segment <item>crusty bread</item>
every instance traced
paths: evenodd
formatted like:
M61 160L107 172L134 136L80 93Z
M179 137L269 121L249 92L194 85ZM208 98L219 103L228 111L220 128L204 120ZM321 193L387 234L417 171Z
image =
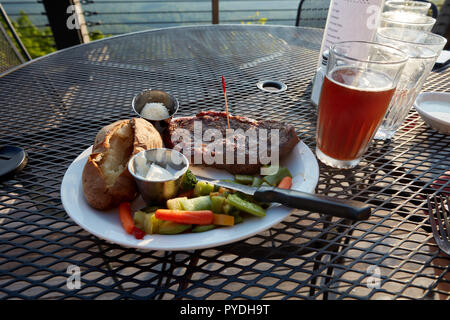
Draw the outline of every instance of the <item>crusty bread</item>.
M125 201L131 201L137 196L137 188L134 180L127 168L128 162L132 155L144 150L162 147L162 140L160 135L152 124L143 119L137 118L122 120L117 121L102 128L97 135L93 147L92 153L89 157L83 171L82 178L83 189L85 197L89 204L96 209L103 210L114 207Z

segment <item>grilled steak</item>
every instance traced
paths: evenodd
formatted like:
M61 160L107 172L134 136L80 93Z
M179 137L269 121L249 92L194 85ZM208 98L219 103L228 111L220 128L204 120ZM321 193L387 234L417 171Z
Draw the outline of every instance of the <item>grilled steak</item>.
M205 111L191 117L181 117L172 119L168 126L165 139L166 146L182 152L189 159L190 163L195 165L200 164L226 170L233 174L252 174L259 173L260 167L268 163L274 157L281 158L289 153L300 140L297 135L293 126L281 122L269 120L259 121L239 116L229 116L230 130L228 130L226 112ZM272 154L272 144L280 152Z

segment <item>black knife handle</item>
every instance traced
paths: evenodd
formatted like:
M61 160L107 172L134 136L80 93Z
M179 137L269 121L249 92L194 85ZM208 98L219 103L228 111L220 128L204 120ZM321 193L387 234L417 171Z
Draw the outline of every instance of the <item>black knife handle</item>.
M306 193L300 191L283 189L272 187L260 187L254 194L254 200L262 202L275 202L294 208L306 210L326 214L337 217L360 221L368 219L371 213L371 207L367 204L359 201L339 199L321 195Z

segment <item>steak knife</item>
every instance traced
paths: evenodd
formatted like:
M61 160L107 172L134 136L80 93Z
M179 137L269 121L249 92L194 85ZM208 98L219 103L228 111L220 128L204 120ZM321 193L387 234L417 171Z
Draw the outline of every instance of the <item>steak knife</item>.
M371 207L367 204L362 202L351 200L334 198L327 196L302 192L302 191L282 189L274 187L262 186L258 188L244 185L227 181L217 180L196 176L198 180L205 181L212 184L244 193L252 196L257 202L275 202L293 208L301 209L326 214L332 216L349 219L357 221L365 220L369 218L371 213Z

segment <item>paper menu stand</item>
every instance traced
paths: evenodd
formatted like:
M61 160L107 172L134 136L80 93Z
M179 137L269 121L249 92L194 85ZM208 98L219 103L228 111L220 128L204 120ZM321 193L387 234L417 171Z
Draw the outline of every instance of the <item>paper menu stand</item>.
M323 53L328 51L333 44L343 41L372 41L375 35L379 23L379 19L384 5L384 0L332 0L330 5L319 57L318 65L316 73L313 79L310 101L314 106L318 106L323 82L326 72L326 67L324 67Z
M337 42L346 41L372 41L375 35L382 9L384 4L384 0L332 0L330 5L319 57L318 67L321 65L323 52L328 49Z

